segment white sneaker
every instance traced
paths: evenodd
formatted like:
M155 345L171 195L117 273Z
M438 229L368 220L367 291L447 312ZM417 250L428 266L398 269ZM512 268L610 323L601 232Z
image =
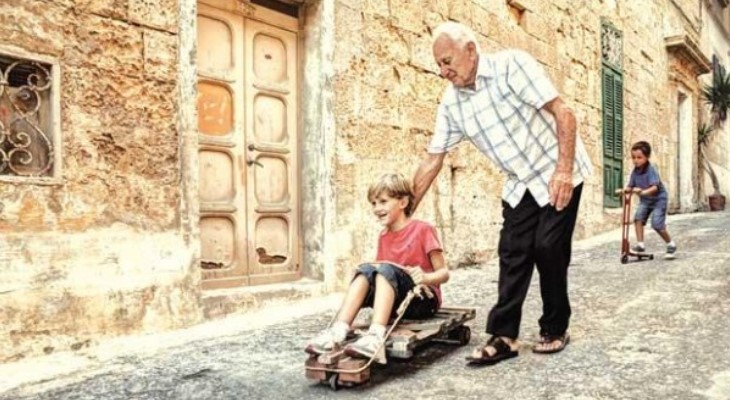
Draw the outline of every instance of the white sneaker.
M355 343L348 345L345 349L347 354L354 357L367 358L374 358L375 361L381 364L386 364L387 362L385 352L384 338L372 332L368 332L368 333L359 338Z
M324 330L318 335L309 341L305 349L307 353L319 355L330 352L344 343L348 332L331 327Z
M665 259L673 259L676 257L675 253L677 248L676 245L667 245L665 256Z
M631 249L633 252L638 253L643 253L646 251L644 246L642 246L637 244L633 246L632 245Z

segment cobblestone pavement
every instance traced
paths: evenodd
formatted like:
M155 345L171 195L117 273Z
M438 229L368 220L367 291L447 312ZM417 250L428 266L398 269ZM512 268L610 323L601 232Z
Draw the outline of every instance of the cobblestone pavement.
M340 297L332 296L233 317L181 331L136 338L121 338L80 353L56 355L0 367L0 399L304 399L449 399L454 398L527 399L730 399L730 212L693 214L670 217L670 229L679 245L678 258L670 262L662 259L622 265L618 261L618 230L576 244L570 274L570 290L573 307L572 342L564 352L550 356L538 356L529 351L536 338L540 304L536 273L524 308L520 357L494 366L479 369L465 368L464 358L473 346L430 345L409 362L391 362L384 368L375 369L371 385L335 392L306 380L303 371L305 356L301 349L306 338L316 333L327 323ZM486 313L496 298L497 265L493 261L481 267L454 271L451 282L444 286L445 303L478 307L477 319L473 323L472 345L485 341L484 328ZM664 248L656 234L648 231L647 246L661 254Z

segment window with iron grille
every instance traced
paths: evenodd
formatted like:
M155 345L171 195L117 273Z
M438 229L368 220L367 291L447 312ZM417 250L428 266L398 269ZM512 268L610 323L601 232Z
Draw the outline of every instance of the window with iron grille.
M55 181L59 174L58 161L58 141L60 133L58 118L58 83L56 78L57 68L50 61L11 55L0 49L0 180L26 182L48 182Z
M622 33L611 24L604 21L601 28L602 54L602 109L603 153L604 207L620 207L619 197L615 195L615 191L623 186L622 182L623 178L623 83L622 60Z

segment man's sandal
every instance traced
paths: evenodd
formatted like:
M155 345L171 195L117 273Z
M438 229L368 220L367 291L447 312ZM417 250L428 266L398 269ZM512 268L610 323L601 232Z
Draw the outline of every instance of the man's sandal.
M480 352L480 357L475 357L471 355L466 358L468 365L480 366L493 365L501 361L518 356L518 351L512 350L508 343L506 343L501 337L493 336L487 341L486 345L479 348ZM491 355L486 350L487 345L492 347L497 351Z
M557 347L552 349L541 350L536 347L532 349L533 353L542 354L551 354L559 352L563 350L568 345L570 341L570 337L567 332L562 335L541 335L538 344L548 344L558 340L561 344Z

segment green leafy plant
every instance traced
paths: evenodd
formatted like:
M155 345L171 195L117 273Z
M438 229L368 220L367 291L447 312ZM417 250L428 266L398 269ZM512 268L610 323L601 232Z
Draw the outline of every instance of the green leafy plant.
M716 130L714 127L706 124L699 125L697 132L698 134L698 139L700 162L709 175L713 186L714 195L720 195L720 188L719 181L715 172L708 160L706 156L706 148L709 144L712 137Z
M719 127L726 121L727 117L728 109L730 109L730 75L723 73L718 73L713 79L712 84L704 86L702 90L702 96L707 105L709 105L714 127Z
M706 124L703 124L698 127L698 144L701 146L707 146L711 137L714 132L714 128Z

